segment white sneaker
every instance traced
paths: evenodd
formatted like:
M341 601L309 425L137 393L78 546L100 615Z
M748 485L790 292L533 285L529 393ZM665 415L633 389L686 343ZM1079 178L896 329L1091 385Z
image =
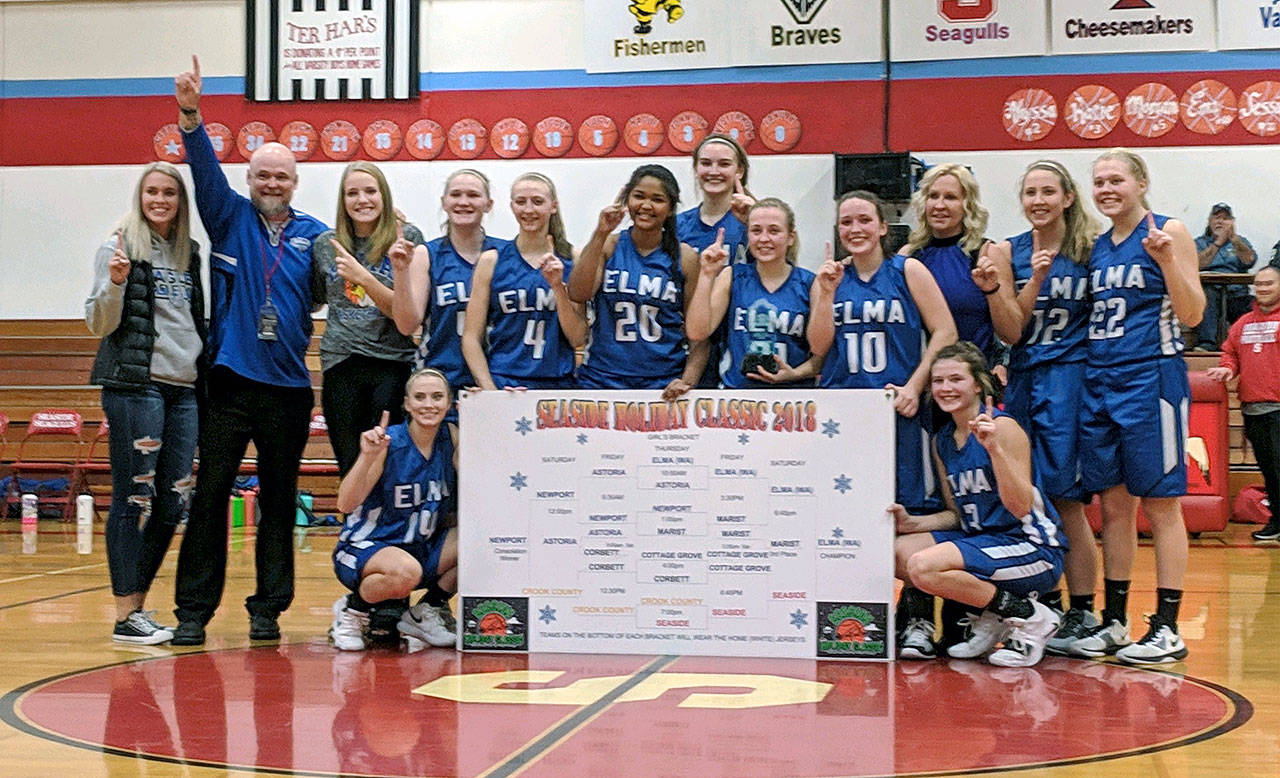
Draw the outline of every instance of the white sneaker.
M993 612L985 610L980 614L968 614L957 623L966 627L967 640L948 647L947 652L952 658L969 659L983 656L996 647L1008 635L1010 628L1003 619Z
M1148 618L1149 630L1140 640L1122 648L1115 653L1117 659L1127 664L1163 664L1183 660L1188 654L1188 650L1180 635L1173 626L1154 614Z
M1012 628L1004 642L1004 646L988 656L988 662L994 665L1006 667L1029 667L1038 663L1043 656L1048 639L1056 632L1060 624L1060 618L1056 612L1039 602L1031 600L1034 611L1031 616L1024 619L1013 617L1006 618L1004 622Z
M366 634L369 622L369 614L346 606L349 598L344 595L335 602L333 608L334 618L330 631L330 636L335 647L342 651L364 651L368 646Z
M112 639L117 642L131 643L141 645L155 645L172 640L173 636L172 631L161 627L146 613L140 610L134 610L125 619L115 624L112 634Z
M1115 653L1120 649L1132 643L1129 637L1127 623L1112 618L1107 624L1097 626L1068 646L1068 653L1072 656L1096 658Z
M918 660L931 660L937 658L936 647L933 640L934 628L933 622L927 619L917 618L909 621L906 628L901 637L898 650L899 659Z
M437 608L424 602L420 602L407 610L402 616L397 626L402 635L419 639L432 646L443 647L456 645L456 635L446 627Z

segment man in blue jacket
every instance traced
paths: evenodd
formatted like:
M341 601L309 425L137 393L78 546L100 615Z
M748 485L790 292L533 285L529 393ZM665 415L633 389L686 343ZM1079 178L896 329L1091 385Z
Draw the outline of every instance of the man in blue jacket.
M220 602L225 581L228 499L249 441L255 443L260 487L256 550L257 588L247 600L251 640L279 639L278 617L291 603L294 587L292 534L299 463L307 438L314 397L305 357L312 331L310 314L316 302L311 273L311 243L327 226L289 206L297 183L296 159L283 144L265 143L251 154L247 179L250 198L231 190L202 123L199 108L202 86L198 61L193 55L193 69L175 77L175 95L199 213L210 240L209 400L201 421L197 483L179 556L175 597L178 625L172 642L176 645L202 645L206 626Z

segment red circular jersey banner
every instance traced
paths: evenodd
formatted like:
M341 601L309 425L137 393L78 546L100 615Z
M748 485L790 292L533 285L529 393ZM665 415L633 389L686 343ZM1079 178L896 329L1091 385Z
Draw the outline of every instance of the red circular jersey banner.
M495 124L490 135L490 144L496 154L501 157L510 159L520 157L527 151L530 141L530 135L528 127L521 119L509 117L500 120Z
M229 127L222 123L205 123L205 129L218 161L224 161L229 157L234 144L234 137Z
M665 124L653 114L647 113L640 113L629 118L623 129L623 141L627 148L635 154L644 155L652 154L662 145L665 135Z
M487 130L484 125L475 119L467 118L455 122L450 128L447 135L447 141L449 149L455 156L465 159L472 159L478 156L483 152L487 139Z
M551 157L561 157L571 148L573 141L572 125L564 118L557 116L549 116L536 123L533 138L533 144L537 151L544 156Z
M1250 133L1263 137L1270 137L1280 134L1280 81L1261 81L1247 87L1241 92L1238 113L1240 122Z
M343 161L351 159L358 152L360 141L360 133L353 123L343 120L334 120L325 125L321 132L321 150L330 160Z
M770 112L760 121L760 140L770 151L783 152L791 149L800 141L801 131L800 119L793 113L786 110L779 109Z
M1166 85L1156 82L1149 82L1138 86L1127 95L1124 102L1122 117L1127 127L1136 134L1148 138L1160 137L1167 133L1177 124L1179 112L1179 102L1176 93Z
M176 164L182 162L185 157L185 151L180 130L176 123L171 123L163 126L153 135L153 148L156 158L159 160Z
M594 156L603 156L609 154L616 146L618 139L618 133L617 126L611 118L602 114L598 114L588 117L580 126L577 133L579 146L587 153Z
M406 134L406 148L410 155L417 159L424 160L431 160L438 156L444 147L444 131L440 124L430 119L420 119L411 124Z
M706 137L709 126L707 120L695 111L685 111L675 116L668 124L668 140L677 150L686 153L690 152Z
M381 119L374 121L367 126L363 134L362 145L365 152L372 159L382 161L390 159L398 153L401 147L403 138L401 131L397 124L389 120Z
M305 161L313 155L319 142L319 135L315 129L310 123L303 121L290 121L282 127L280 135L280 142L290 149L297 161Z
M1078 88L1070 94L1064 104L1063 117L1068 129L1081 138L1092 140L1104 137L1112 131L1120 121L1120 103L1118 97L1112 90L1100 85L1086 85Z
M1002 120L1005 131L1014 138L1026 142L1038 141L1045 137L1056 124L1058 117L1058 107L1052 95L1043 89L1029 88L1016 91L1007 97L1002 112Z
M744 148L748 146L755 137L754 123L746 113L739 111L730 111L721 115L716 121L713 128L713 132L727 135L735 140Z
M253 121L242 126L236 135L236 146L239 153L244 159L248 160L254 151L265 143L274 141L277 137L271 127L262 121Z
M1180 104L1180 116L1183 123L1188 129L1200 134L1215 135L1226 129L1235 118L1237 107L1236 98L1230 88L1216 80L1208 79L1195 83L1183 93Z

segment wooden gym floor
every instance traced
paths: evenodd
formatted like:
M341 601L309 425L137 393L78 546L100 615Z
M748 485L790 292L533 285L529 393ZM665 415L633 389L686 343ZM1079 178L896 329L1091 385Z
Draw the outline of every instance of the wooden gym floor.
M444 648L403 655L390 649L339 655L325 639L334 599L341 593L328 562L334 536L310 537L310 552L298 552L298 598L283 618L281 644L250 644L242 601L253 587L253 536L233 536L227 592L202 649L121 646L109 640L112 605L100 534L89 557L74 554L74 526L43 521L36 555L23 555L16 521L0 524L0 776L236 776L257 774L395 776L829 776L912 775L1161 776L1276 776L1280 769L1280 544L1254 547L1243 524L1194 541L1181 626L1191 652L1186 662L1151 671L1092 661L1049 659L1033 670L996 669L977 662L859 663L588 655L461 655ZM1141 547L1130 611L1135 638L1144 630L1139 616L1153 605L1151 549ZM175 552L170 553L149 603L170 624Z

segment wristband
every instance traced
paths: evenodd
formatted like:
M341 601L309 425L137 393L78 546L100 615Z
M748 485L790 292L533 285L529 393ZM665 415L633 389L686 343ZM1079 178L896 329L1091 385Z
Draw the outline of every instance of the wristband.
M995 293L1000 290L1002 284L998 283L995 287L990 290L980 290L984 296L989 296Z
M199 108L189 108L180 106L180 111L183 115L190 116L196 116L199 112Z

